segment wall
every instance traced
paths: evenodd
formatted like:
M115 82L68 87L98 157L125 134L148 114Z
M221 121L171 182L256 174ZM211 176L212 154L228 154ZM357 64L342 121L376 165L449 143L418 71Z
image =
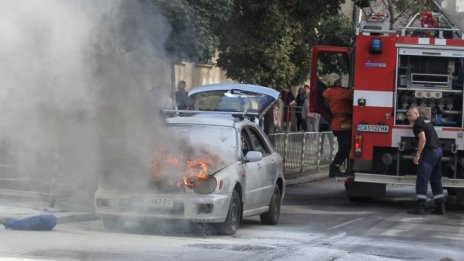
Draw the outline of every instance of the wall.
M187 91L193 87L203 85L216 83L233 82L234 81L226 77L225 72L219 68L215 66L207 64L196 64L187 62L183 62L175 65L175 76L174 82L176 83L181 80L185 80L186 84Z

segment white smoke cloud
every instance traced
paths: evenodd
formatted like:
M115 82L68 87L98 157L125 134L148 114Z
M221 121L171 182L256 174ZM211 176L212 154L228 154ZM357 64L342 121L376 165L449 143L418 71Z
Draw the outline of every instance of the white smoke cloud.
M16 159L17 175L47 179L55 176L60 180L67 180L77 184L95 181L98 174L149 164L156 136L153 128L161 124L157 121L156 100L163 93L168 96L170 83L169 61L164 51L164 45L170 30L161 15L147 2L132 1L100 0L65 1L61 0L31 1L1 0L0 8L0 141ZM153 87L164 90L155 93Z

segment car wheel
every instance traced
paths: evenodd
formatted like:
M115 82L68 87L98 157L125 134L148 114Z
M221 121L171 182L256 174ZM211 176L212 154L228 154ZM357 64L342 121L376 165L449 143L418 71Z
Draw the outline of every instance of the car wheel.
M261 222L264 224L271 225L275 225L279 222L281 203L282 196L279 188L276 184L269 206L269 211L265 213L260 215Z
M102 217L102 221L105 228L111 230L123 228L125 221L122 219L118 217Z
M239 195L237 191L234 189L233 193L232 191L231 203L230 203L226 219L224 223L216 224L215 226L218 233L218 234L225 235L231 235L235 234L239 226L241 218L241 213L242 209L241 200Z

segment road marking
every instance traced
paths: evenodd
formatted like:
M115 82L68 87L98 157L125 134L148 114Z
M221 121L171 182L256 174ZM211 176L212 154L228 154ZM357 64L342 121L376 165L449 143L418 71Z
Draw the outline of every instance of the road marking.
M365 218L358 218L347 222L334 226L333 226L327 229L334 229L339 228L346 225L356 222L363 220Z
M12 256L10 257L0 257L0 261L49 261L53 260L60 261L73 261L78 259L63 258L45 257L16 257Z
M307 208L305 208L302 206L291 206L287 205L281 207L281 213L292 214L303 214L324 215L364 215L362 216L368 215L373 213L375 212L369 211L346 211L328 210L330 211L323 210L319 210Z
M462 237L458 237L454 235L440 235L436 236L431 236L434 238L444 239L453 240L457 240L464 241L464 237L460 236Z

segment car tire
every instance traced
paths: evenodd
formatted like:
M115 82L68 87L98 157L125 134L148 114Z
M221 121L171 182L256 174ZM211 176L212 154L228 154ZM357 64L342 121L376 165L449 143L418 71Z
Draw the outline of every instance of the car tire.
M269 206L269 211L265 213L260 215L261 222L264 224L269 225L275 225L279 222L281 203L282 196L279 188L276 184Z
M234 189L232 193L231 200L228 211L226 219L224 223L220 223L215 225L216 230L218 234L223 235L231 235L235 234L240 224L241 218L242 206L240 197L238 192Z
M125 221L119 217L102 217L102 221L104 226L106 229L111 230L120 229L124 227Z

